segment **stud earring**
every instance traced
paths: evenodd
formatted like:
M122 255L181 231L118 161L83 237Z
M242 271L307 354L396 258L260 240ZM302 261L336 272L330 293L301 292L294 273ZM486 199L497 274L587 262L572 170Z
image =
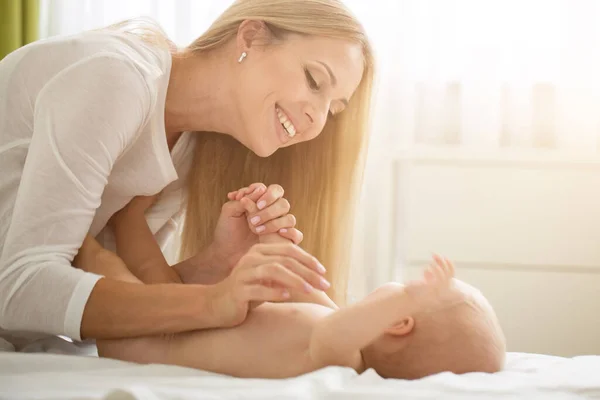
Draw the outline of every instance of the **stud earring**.
M238 63L240 63L247 57L247 53L245 52L243 52L238 60Z

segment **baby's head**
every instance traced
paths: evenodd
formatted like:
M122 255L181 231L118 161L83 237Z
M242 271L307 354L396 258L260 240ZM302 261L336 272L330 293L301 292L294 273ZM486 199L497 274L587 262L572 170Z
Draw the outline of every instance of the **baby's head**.
M492 373L501 370L504 364L505 352L505 338L492 307L480 291L465 283L454 279L451 300L444 306L433 311L419 312L405 318L396 325L388 330L378 339L362 351L366 367L375 369L379 375L385 378L416 379L446 371L458 374L473 372L485 372Z

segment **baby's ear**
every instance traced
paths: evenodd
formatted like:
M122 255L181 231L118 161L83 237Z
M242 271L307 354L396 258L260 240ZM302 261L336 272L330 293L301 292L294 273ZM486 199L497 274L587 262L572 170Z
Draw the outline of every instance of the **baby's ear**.
M391 327L385 330L385 333L390 335L397 336L403 336L407 335L413 331L414 325L414 321L413 317L406 317Z

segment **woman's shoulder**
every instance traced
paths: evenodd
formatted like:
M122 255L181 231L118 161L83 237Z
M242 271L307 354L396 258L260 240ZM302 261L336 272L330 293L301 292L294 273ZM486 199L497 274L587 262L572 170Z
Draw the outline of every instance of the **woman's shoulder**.
M7 57L6 63L23 72L27 75L27 71L35 72L39 76L43 76L47 79L73 65L85 63L101 69L103 61L118 76L119 70L114 68L114 60L120 60L134 66L148 82L164 79L168 81L171 65L171 55L169 50L166 46L153 45L133 34L105 29L85 32L66 36L58 36L40 40L23 47Z
M155 78L162 75L168 76L170 72L171 62L171 56L169 48L148 42L136 35L124 32L107 30L99 30L86 32L71 37L71 47L80 47L80 51L84 57L88 55L96 53L128 60L134 64L142 73L150 78Z

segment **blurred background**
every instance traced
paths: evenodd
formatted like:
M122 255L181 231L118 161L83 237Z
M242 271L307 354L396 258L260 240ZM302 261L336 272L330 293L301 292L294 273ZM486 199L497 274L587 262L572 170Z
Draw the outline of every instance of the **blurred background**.
M458 277L481 289L495 307L508 339L508 350L563 355L600 354L600 1L583 0L345 0L363 23L377 52L378 73L369 158L357 224L350 297L357 300L384 281L415 279L434 251L451 258L458 266ZM175 42L184 47L203 32L232 1L228 0L4 0L0 2L0 57L29 41L101 27L127 18L145 16L155 18Z

